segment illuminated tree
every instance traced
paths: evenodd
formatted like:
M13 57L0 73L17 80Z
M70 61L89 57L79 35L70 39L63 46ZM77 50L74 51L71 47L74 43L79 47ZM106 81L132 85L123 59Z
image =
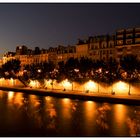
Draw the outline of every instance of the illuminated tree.
M126 55L128 56L124 56L120 61L120 65L122 69L126 72L126 76L124 80L127 80L125 81L129 82L129 90L128 94L130 95L130 87L131 87L130 83L136 82L138 79L137 75L136 77L136 72L139 71L140 67L140 62L137 58L137 56L133 55Z

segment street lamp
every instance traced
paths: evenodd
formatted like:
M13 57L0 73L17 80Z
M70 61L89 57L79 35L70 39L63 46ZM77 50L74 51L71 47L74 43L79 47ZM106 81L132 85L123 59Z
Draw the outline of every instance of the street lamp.
M87 91L91 91L97 88L96 83L93 81L89 80L86 84L85 86L86 90Z
M67 79L63 81L62 80L62 84L65 90L65 88L67 88L72 87L72 91L73 89L73 84L72 83L68 81L68 79Z
M38 69L38 73L41 73L41 69Z

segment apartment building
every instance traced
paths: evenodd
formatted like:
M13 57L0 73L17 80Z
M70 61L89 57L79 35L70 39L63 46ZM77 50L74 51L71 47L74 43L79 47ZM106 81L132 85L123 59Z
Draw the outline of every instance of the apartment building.
M126 55L132 54L137 56L139 60L140 58L140 28L129 28L127 29L121 29L116 31L115 45L116 47L116 56L115 56L118 61L121 57L122 57Z
M62 61L66 62L70 57L77 58L86 57L91 59L95 61L100 60L102 60L107 61L111 59L115 59L119 61L121 57L131 54L136 55L140 60L140 28L130 28L126 29L120 29L116 31L114 35L105 35L95 36L87 37L89 38L83 40L81 39L80 38L75 46L71 46L71 45L66 46L58 45L60 46L54 48L50 47L48 50L44 49L39 50L41 49L37 47L36 46L34 50L28 49L28 47L24 45L22 46L17 46L16 48L16 52L9 52L4 55L2 59L2 64L12 59L19 59L21 62L21 66L23 67L28 64L36 64L50 61L56 64L61 61Z
M39 63L48 62L48 55L47 50L44 49L40 50L39 47L35 47L35 50L28 49L26 46L17 46L16 51L16 53L15 58L21 61L21 66L24 67L26 65L36 64Z
M83 40L79 39L77 44L76 47L76 58L78 58L78 59L82 57L88 57L88 49L89 51L88 46L89 45L87 40Z
M15 59L15 57L16 53L14 52L7 52L7 54L6 52L2 58L2 64L3 64L10 60Z
M89 48L88 53L88 57L94 60L94 61L101 60L108 61L110 59L115 59L115 37L114 35L110 36L108 35L105 35L101 36L89 37L88 42L89 46L88 44L89 47L87 48Z
M57 48L57 63L61 61L64 61L64 63L70 58L72 58L70 57L76 58L76 46L70 46L64 47L66 46L60 46L60 44Z

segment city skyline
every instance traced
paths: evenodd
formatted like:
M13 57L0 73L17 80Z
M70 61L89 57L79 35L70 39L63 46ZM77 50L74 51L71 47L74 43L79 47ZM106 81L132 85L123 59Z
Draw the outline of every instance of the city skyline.
M80 37L82 39L89 37L87 36L92 36L104 34L111 34L115 32L115 30L122 28L137 27L140 25L140 21L137 17L139 10L140 4L135 4L131 3L131 4L116 3L112 4L108 3L88 3L90 4L84 3L83 4L77 3L67 3L63 4L53 3L41 3L43 4L32 3L22 4L24 3L16 4L4 4L0 3L0 11L1 24L0 22L1 31L0 33L1 37L0 41L1 51L0 56L2 56L5 52L9 51L13 51L17 45L26 45L31 48L38 47L47 49L50 47L56 47L59 45L65 45L63 46L71 45L75 45Z
M140 3L0 3L0 65L0 137L91 137L125 137L135 137L140 136L140 22L139 18L140 8Z

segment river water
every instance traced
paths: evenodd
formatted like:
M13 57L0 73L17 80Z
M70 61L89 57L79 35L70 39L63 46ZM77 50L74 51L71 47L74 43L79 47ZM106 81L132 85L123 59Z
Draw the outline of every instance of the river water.
M0 91L0 136L60 136L118 136L140 136L140 106L136 106L120 104L114 104L98 102L90 101L74 100L66 98L58 98L47 96L42 96L30 95L25 93L8 91Z

